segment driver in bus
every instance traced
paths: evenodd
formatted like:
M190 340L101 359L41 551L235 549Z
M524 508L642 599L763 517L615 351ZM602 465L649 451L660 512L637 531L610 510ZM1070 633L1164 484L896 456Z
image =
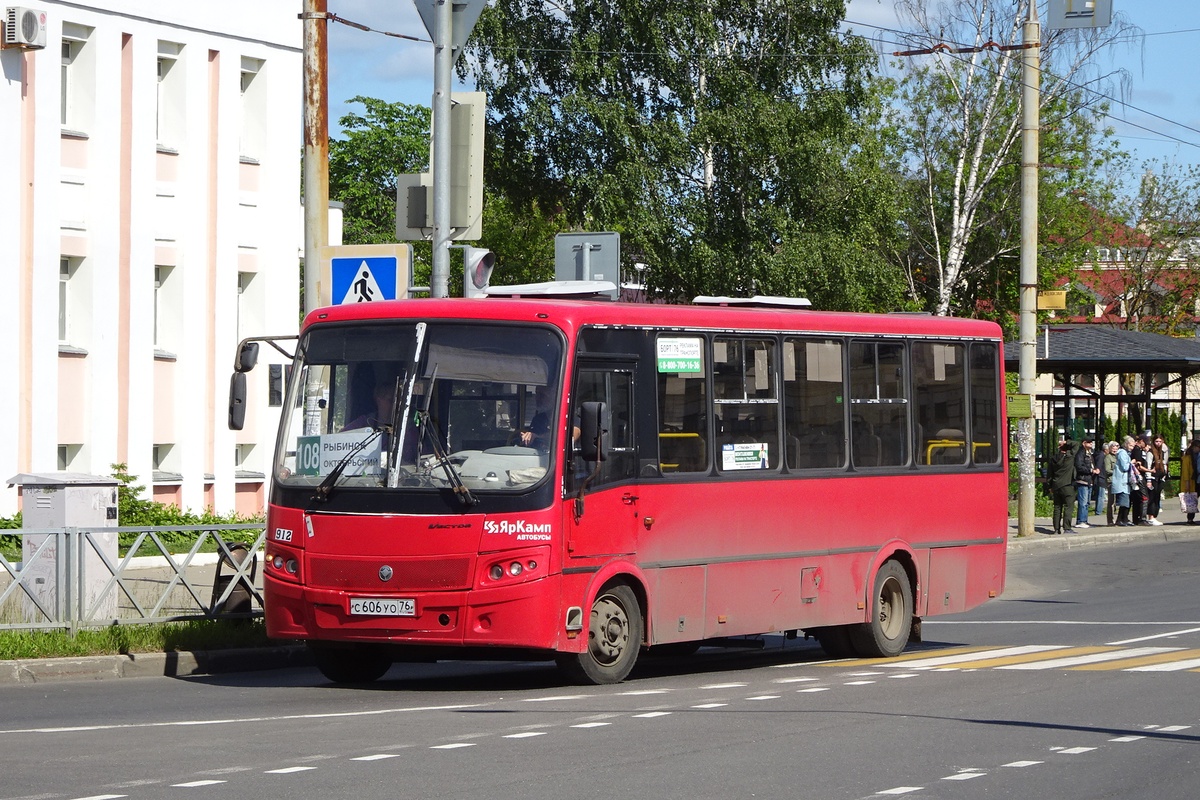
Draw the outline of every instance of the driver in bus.
M391 424L397 384L398 373L394 370L383 368L381 364L377 370L372 393L372 401L373 409L360 415L346 424L342 430L351 430L361 428L370 428L377 429L383 426Z

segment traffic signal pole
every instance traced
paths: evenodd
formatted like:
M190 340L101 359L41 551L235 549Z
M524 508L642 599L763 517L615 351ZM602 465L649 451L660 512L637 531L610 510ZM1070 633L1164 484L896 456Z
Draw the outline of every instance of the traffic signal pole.
M433 162L432 166L433 218L432 264L430 288L430 297L439 298L448 297L449 253L452 232L450 226L451 202L451 92L453 61L452 10L451 0L436 0L434 44L435 49L433 110Z

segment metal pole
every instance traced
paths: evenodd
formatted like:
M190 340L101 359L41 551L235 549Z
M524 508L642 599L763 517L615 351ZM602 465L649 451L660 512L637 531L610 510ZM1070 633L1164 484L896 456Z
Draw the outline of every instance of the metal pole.
M303 161L304 215L304 309L306 315L319 305L320 249L328 244L328 118L327 95L327 0L304 0L303 33L304 156Z
M1022 96L1022 162L1019 349L1018 392L1032 397L1036 387L1036 318L1038 241L1037 237L1040 77L1040 25L1038 20L1036 0L1030 0L1028 17L1023 27ZM1034 418L1021 418L1018 423L1019 475L1018 510L1018 535L1031 536L1034 531L1034 455Z
M306 315L319 306L321 248L328 244L328 138L327 75L327 0L304 0L303 23L303 90L304 146L303 169L304 209L304 309ZM318 432L320 421L320 385L316 371L312 371L305 392L305 432L312 435Z
M453 64L452 7L450 0L437 0L435 8L435 48L433 114L433 162L432 167L433 201L433 239L431 285L431 298L448 297L451 193L451 119L451 84Z

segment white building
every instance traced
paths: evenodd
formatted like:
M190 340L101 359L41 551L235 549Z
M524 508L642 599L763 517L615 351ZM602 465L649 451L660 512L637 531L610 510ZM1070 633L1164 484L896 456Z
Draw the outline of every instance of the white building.
M283 357L264 347L262 365L249 375L251 392L245 430L231 433L226 424L228 385L236 344L244 336L293 332L298 328L299 284L302 31L296 0L176 2L30 0L39 25L44 17L44 46L0 50L0 238L0 342L8 383L0 395L0 482L18 473L62 470L107 475L122 462L157 499L191 510L259 512L278 412ZM19 510L19 489L0 486L0 517Z

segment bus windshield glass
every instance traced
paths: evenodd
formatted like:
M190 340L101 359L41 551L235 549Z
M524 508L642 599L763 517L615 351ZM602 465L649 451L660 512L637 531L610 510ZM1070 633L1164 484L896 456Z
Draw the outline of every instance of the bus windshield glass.
M552 470L554 419L561 393L562 338L550 328L495 324L419 323L407 321L315 326L301 340L286 402L292 413L285 415L275 462L275 477L284 486L319 488L319 496L344 489L391 491L452 488L469 496L483 492L522 492L541 482Z

